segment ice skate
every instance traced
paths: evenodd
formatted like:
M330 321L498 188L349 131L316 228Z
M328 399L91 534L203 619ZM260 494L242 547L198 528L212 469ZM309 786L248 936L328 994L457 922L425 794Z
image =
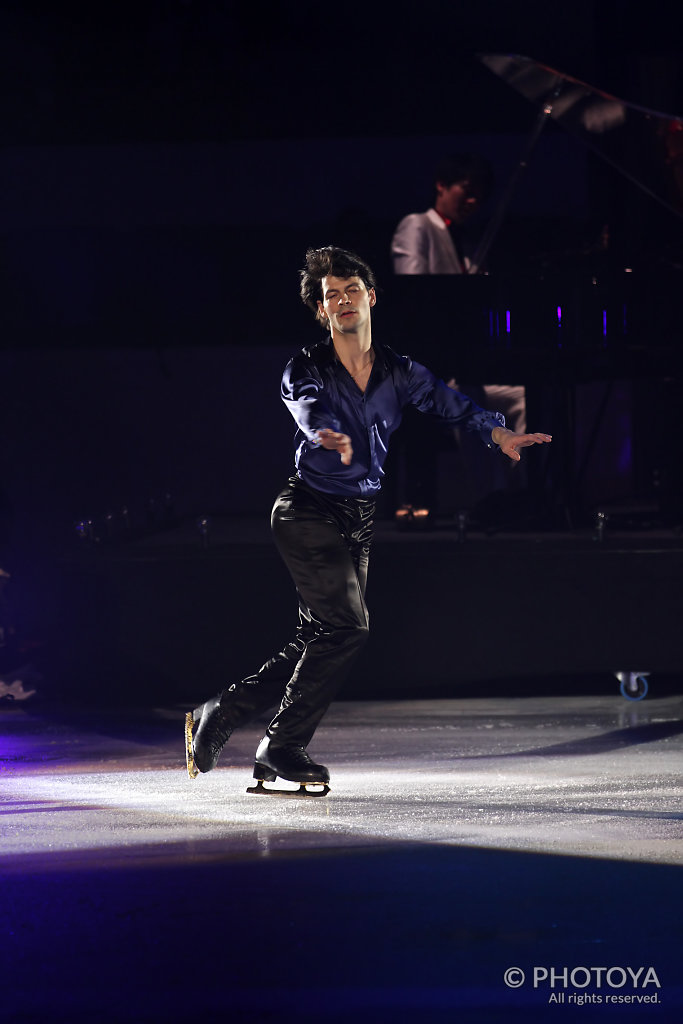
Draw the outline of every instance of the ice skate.
M188 712L185 716L185 742L186 762L188 774L190 779L194 779L198 776L199 772L195 765L194 759L193 742L193 733L194 721L193 712Z
M232 733L232 729L221 706L222 693L185 715L185 740L187 771L190 778L194 779L201 773L207 773L215 767L222 749Z
M261 742L257 750L253 776L257 785L247 788L247 792L256 795L272 795L294 797L324 797L330 793L328 768L314 762L302 746L294 745L278 746L273 744L267 736ZM299 790L265 788L264 783L275 782L278 777L286 781L299 783Z

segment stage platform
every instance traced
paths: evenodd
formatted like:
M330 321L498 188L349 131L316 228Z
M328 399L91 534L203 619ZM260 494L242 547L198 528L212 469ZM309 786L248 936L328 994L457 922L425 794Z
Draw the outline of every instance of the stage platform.
M57 1022L115 1024L247 1022L476 1022L584 1020L679 1021L683 1010L681 951L683 835L681 806L682 698L676 693L629 703L616 692L608 696L585 695L342 702L334 704L311 744L311 752L331 768L331 795L306 799L246 794L263 720L233 735L215 772L191 781L183 763L183 705L90 707L31 700L0 708L1 778L2 1024Z

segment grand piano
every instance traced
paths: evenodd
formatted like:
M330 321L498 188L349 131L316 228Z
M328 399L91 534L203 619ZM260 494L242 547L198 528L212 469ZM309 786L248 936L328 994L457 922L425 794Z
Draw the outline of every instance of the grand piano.
M523 56L483 55L480 60L496 75L528 100L537 111L527 142L481 238L468 277L402 277L388 283L392 301L377 311L397 334L423 344L432 365L447 374L457 365L461 379L505 382L523 371L526 381L546 381L549 374L576 381L613 376L680 375L683 334L677 300L683 284L683 119L633 105ZM589 244L570 250L554 246L552 237L532 258L487 272L488 259L494 256L513 195L527 169L541 133L552 120L612 167L631 189L630 206L620 214L634 221L626 232L623 224L606 222Z
M683 119L633 105L523 56L483 55L481 61L508 86L526 97L535 113L524 149L480 240L469 276L404 276L388 280L388 301L377 306L376 320L395 343L447 379L454 376L464 384L525 384L530 427L554 432L551 477L569 522L575 522L591 503L592 496L582 493L582 484L602 431L621 429L624 447L639 464L633 469L635 492L646 498L665 499L668 520L682 517L675 437L682 399L683 335L679 298L683 285ZM606 219L591 241L574 249L555 244L552 238L527 260L496 260L512 197L531 161L540 135L553 120L607 164L624 189L619 219ZM615 426L609 404L620 382L628 389L629 423ZM577 394L583 385L591 385L593 408L577 410Z

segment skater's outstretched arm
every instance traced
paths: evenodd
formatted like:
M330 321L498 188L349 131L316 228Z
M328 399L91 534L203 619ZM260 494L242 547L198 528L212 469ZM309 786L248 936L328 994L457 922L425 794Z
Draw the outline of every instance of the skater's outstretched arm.
M502 452L514 461L520 461L521 457L518 449L524 447L551 442L552 436L544 433L525 433L519 434L497 425L492 431L491 435L493 442L499 446Z

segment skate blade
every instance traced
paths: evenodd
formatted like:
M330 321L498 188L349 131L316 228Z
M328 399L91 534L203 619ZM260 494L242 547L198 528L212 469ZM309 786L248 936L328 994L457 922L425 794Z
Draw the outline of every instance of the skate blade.
M280 789L271 789L265 787L261 779L253 786L247 787L246 792L255 795L262 795L292 798L305 798L325 797L330 793L330 788L328 784L320 783L301 783L298 790ZM315 789L310 789L306 787L315 787Z
M196 779L200 773L195 764L193 753L193 734L194 718L193 713L188 712L185 717L185 739L186 761L188 774L190 779Z

